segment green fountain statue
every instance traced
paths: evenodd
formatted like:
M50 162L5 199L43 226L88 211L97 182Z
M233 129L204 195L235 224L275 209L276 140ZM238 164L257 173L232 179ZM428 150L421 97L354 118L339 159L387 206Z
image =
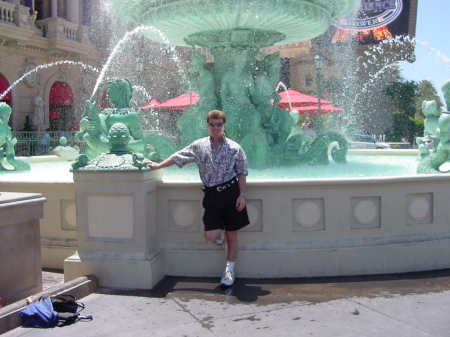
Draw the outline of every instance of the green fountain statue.
M428 145L431 143L434 153L436 153L440 140L438 136L438 128L439 118L442 113L438 110L437 103L434 99L430 101L423 101L422 106L422 111L425 116L423 137L416 137L416 144L418 145L419 153L419 159L425 158L426 156L430 155L430 151Z
M119 121L110 127L107 138L110 149L109 153L102 153L90 161L85 154L78 156L76 161L72 165L72 170L77 172L84 171L147 171L151 170L147 166L148 159L146 159L142 153L133 153L130 149L129 144L132 139L129 127Z
M302 143L292 146L294 139L301 141L302 137L290 135L295 121L289 113L277 107L279 95L274 91L279 79L280 57L276 54L260 58L260 49L268 46L292 43L311 39L325 32L329 27L331 18L340 18L358 8L360 0L238 0L173 0L166 2L151 0L113 0L112 9L118 17L142 26L149 26L142 34L155 41L175 45L208 48L214 58L213 71L206 70L204 59L194 52L191 60L191 74L192 86L200 95L200 102L188 109L178 123L182 136L182 146L205 135L198 125L204 125L204 115L211 109L221 109L228 115L227 136L241 143L251 166L260 167L276 164L318 164L326 162L323 158L328 155L330 144L336 144L333 158L344 163L348 147L345 137L335 133L319 135L308 151L302 148Z
M12 111L11 107L5 102L1 102L0 105L0 171L9 171L2 163L5 157L7 161L13 168L13 170L20 171L25 171L30 170L30 165L25 161L21 159L15 157L15 152L14 147L18 140L12 135L11 129L8 124Z
M417 173L436 174L445 173L449 173L450 171L443 171L439 168L448 161L450 157L450 79L442 87L442 91L444 96L447 109L446 111L442 111L438 119L438 123L436 131L436 136L431 139L438 144L435 151L430 156L427 151L417 168ZM435 115L437 114L437 107L433 104L425 104L435 107L436 111L432 110ZM423 156L424 151L420 152Z
M178 121L177 125L182 135L182 146L186 146L197 139L208 136L207 130L204 126L208 112L217 108L217 99L213 89L215 85L213 74L206 67L206 57L198 52L194 51L191 55L190 62L190 78L192 90L198 94L200 99L196 104L185 110L183 114Z
M107 95L114 107L105 109L98 113L97 104L89 100L85 102L83 115L80 124L80 132L76 133L76 138L85 143L84 151L83 155L79 157L74 167L82 167L86 166L88 162L93 160L106 153L117 153L117 151L112 151L112 147L110 131L116 124L124 125L127 129L128 133L122 136L127 138L126 147L128 151L138 154L155 161L161 160L161 156L170 154L176 149L173 145L163 137L156 135L144 137L140 120L139 111L130 106L133 90L132 85L129 80L125 79L112 78L107 81Z

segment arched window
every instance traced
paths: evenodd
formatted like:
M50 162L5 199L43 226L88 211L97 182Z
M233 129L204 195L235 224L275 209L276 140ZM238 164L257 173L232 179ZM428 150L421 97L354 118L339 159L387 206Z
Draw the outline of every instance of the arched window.
M305 84L307 87L312 86L313 82L313 79L311 75L307 75L305 80Z
M0 96L4 95L3 94L9 87L10 86L8 82L4 77L0 75ZM0 99L0 101L5 102L10 102L11 100L11 91L9 91L5 96Z
M55 82L52 86L50 92L50 105L56 105L73 106L74 102L74 99L73 94L71 89L66 83L60 82Z

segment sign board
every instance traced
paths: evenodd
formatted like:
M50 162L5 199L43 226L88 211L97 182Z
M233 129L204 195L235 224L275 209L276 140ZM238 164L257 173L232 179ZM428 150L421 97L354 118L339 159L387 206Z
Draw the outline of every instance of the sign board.
M366 44L377 43L387 39L392 39L399 36L414 35L414 31L410 33L411 7L411 2L417 9L417 1L413 0L362 0L358 12L349 16L333 20L329 29L325 34L316 39L316 43L323 45L339 43L349 43Z

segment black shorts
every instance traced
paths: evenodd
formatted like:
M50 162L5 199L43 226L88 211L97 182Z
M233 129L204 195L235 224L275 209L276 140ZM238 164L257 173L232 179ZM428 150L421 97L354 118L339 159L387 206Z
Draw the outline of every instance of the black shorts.
M204 194L203 203L202 203L205 210L203 220L205 227L205 231L224 229L227 231L236 231L244 227L250 223L246 207L241 211L236 210L236 201L240 194L239 186L236 178L222 184L211 187L203 187Z

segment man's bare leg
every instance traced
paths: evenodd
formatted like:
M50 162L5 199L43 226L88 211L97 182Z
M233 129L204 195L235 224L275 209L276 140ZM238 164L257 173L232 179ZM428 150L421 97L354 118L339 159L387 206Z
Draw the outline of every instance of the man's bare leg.
M234 267L238 252L238 248L237 231L225 231L225 234L227 242L227 249L226 253L227 259L226 267L221 280L221 286L229 287L233 285L235 277L234 276Z
M219 229L216 230L206 231L205 230L204 235L205 239L207 242L214 243L217 238L219 237L221 230Z
M225 232L227 243L227 261L230 262L235 262L237 257L238 251L238 246L237 231L227 231Z

